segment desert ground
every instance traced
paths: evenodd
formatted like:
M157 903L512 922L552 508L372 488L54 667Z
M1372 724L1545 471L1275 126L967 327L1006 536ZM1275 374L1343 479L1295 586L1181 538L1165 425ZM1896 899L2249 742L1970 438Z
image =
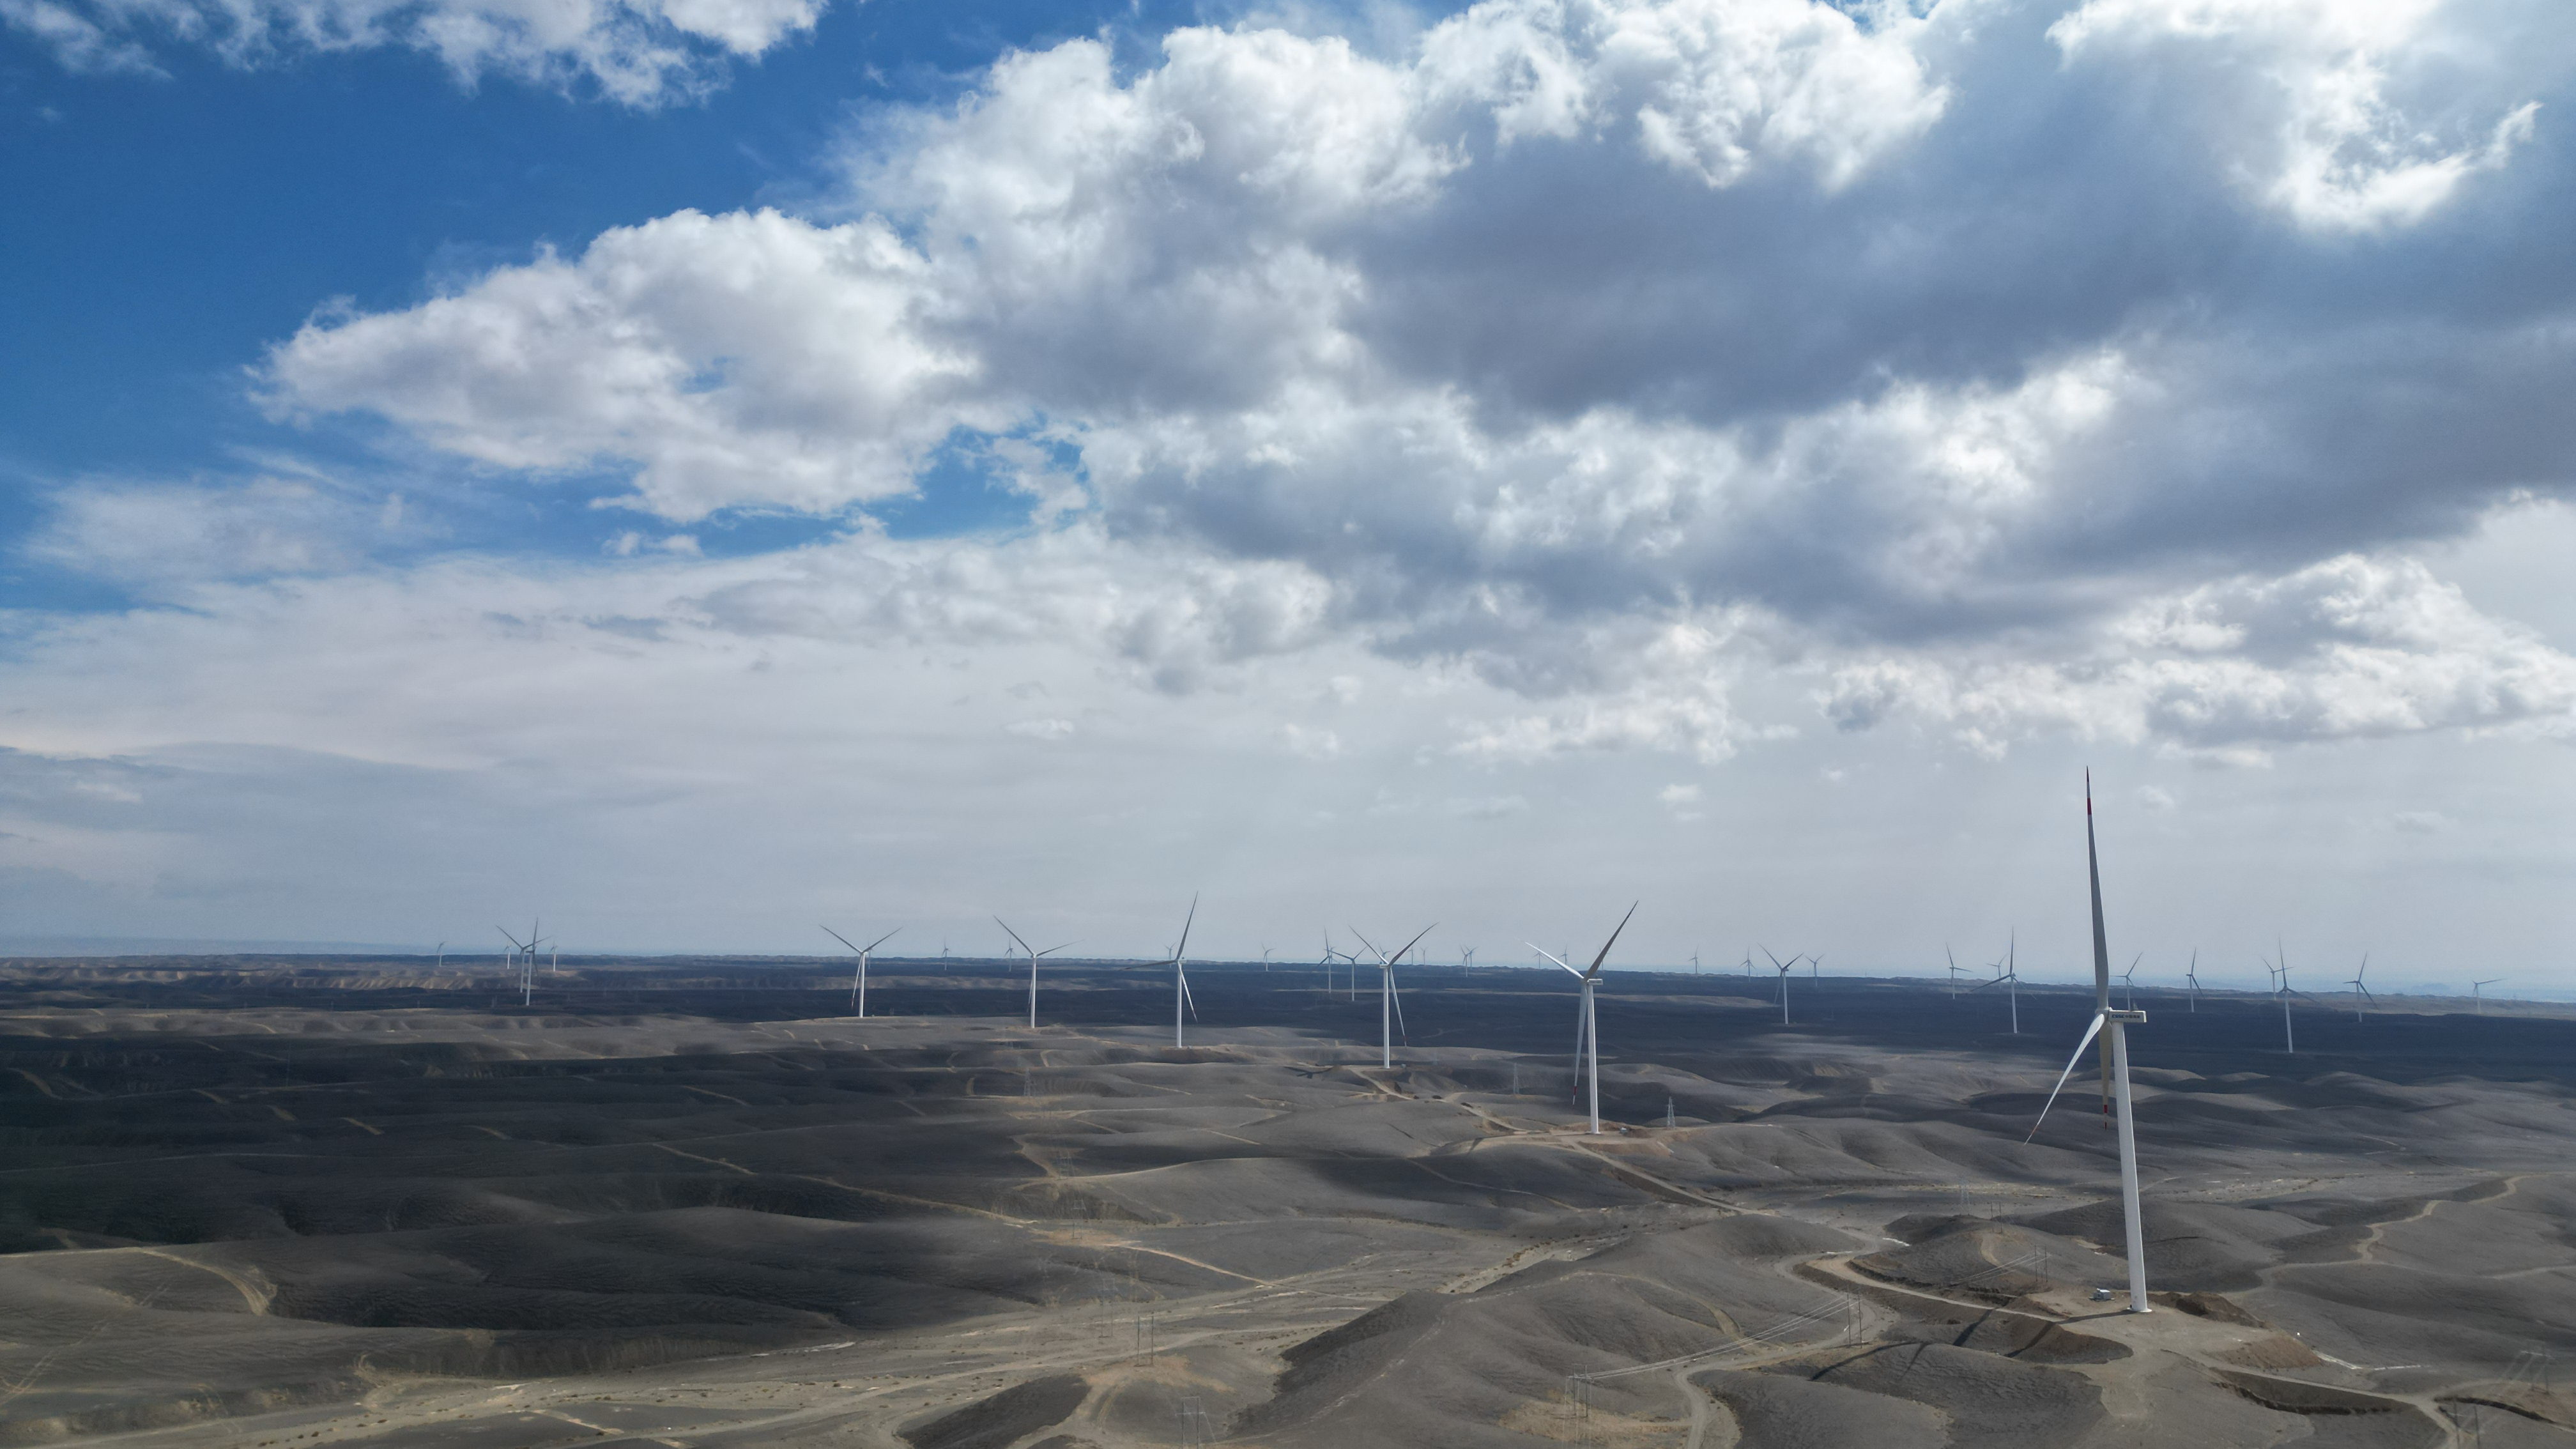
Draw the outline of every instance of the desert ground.
M2017 1036L2001 999L1920 981L1795 978L1785 1027L1768 977L1618 973L1601 994L1604 1135L1587 1135L1572 1095L1573 991L1556 971L1435 968L1405 974L1406 1038L1380 1066L1377 998L1313 967L1194 967L1198 1022L1176 1050L1167 970L1050 961L1031 1031L1024 970L998 962L879 961L864 1021L849 1016L847 966L823 961L567 961L524 1004L490 961L131 959L0 963L0 1444L518 1449L571 1445L1112 1449L1149 1445L1415 1446L2576 1446L2576 1020L2565 1009L2390 998L2357 1016L2335 997L2298 1005L2295 1056L2267 1000L2145 992L2133 1037L2154 1313L2132 1317L2093 1293L2121 1281L2116 1166L2089 1060L2034 1141L2023 1140L2090 1011L2090 992L2024 989Z

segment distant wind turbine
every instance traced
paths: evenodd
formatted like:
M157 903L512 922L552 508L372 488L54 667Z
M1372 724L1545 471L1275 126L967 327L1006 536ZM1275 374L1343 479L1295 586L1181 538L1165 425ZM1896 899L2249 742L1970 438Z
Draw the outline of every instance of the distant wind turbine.
M524 944L504 928L495 927L513 946L513 963L517 966L523 993L523 1006L531 1004L537 947L543 944L538 935L539 923L532 918L531 935Z
M1783 963L1764 946L1763 952L1779 973L1779 995L1783 1025L1790 1024L1787 984L1791 970L1800 958L1794 954L1787 963Z
M1397 994L1394 975L1395 962L1400 959L1432 929L1426 928L1391 957L1375 946L1353 928L1353 934L1378 957L1382 972L1381 1004L1382 1026L1382 1067L1392 1067L1392 1043L1396 1027L1400 1022L1400 999ZM1356 976L1356 956L1352 960Z
M1958 979L1966 970L1958 966L1949 945L1945 942L1945 956L1949 978L1949 996L1955 1003L1958 993Z
M1187 937L1193 924L1198 897L1195 893L1185 921L1184 929L1170 959L1175 972L1175 1049L1185 1047L1182 1012L1185 1006L1192 1016L1196 1016L1194 1000L1191 996L1186 978L1185 959Z
M2375 1000L2368 991L2363 979L2366 975L2368 953L2365 952L2355 976L2348 984L2355 994L2354 1008L2357 1024L2363 1020L2362 1003L2366 1001L2375 1008Z
M2010 1008L2011 1034L2018 1035L2017 985L2017 929L2008 940L2008 951L2006 959L1989 965L1999 973L1992 979L1972 988L1971 995L1997 984L2005 984Z
M2121 977L2124 1001L2126 1009L2135 1010L2134 991L2134 973L2143 956L2142 951L2133 960L2131 966L2124 971Z
M857 954L858 962L854 976L851 1002L855 1015L863 1019L867 1015L865 997L868 969L873 950L899 932L901 926L863 947L856 945L828 926L822 926L827 933Z
M997 915L993 917L1029 957L1030 965L1029 996L1029 1026L1033 1031L1037 1025L1036 1011L1038 970L1038 961L1043 957L1065 949L1071 942L1065 943L1042 952L1035 950Z
M2296 992L2289 984L2290 969L2287 965L2285 947L2280 947L2280 964L2275 966L2268 962L2266 967L2274 973L2276 982L2275 991L2281 1004L2285 1034L2285 1052L2295 1055L2295 1039L2291 1008L2291 996L2306 996L2304 992Z
M2197 950L2195 946L2186 976L2187 984L2190 994L2190 1011L2196 1014L2197 992L2200 988L2196 978L2196 962Z
M2473 1006L2476 1014L2483 1015L2483 1009L2482 986L2488 984L2495 984L2503 978L2490 978L2482 981L2473 981Z
M1577 1067L1581 1071L1587 1053L1589 1060L1589 1134L1600 1135L1599 1092L1599 1065L1595 992L1599 972L1609 950L1637 907L1633 903L1587 970L1578 971L1560 958L1549 956L1552 962L1577 977L1580 984Z
M2025 1142L2034 1138L2048 1111L2093 1039L2108 1026L2107 1044L2117 1103L2117 1131L2129 1277L2129 1312L2139 1314L2151 1311L2146 1289L2138 1174L2125 1026L2144 1023L2144 1013L2133 1010L2112 1011L2108 1006L2109 969L2088 769L2086 777L2086 835L2098 1008Z

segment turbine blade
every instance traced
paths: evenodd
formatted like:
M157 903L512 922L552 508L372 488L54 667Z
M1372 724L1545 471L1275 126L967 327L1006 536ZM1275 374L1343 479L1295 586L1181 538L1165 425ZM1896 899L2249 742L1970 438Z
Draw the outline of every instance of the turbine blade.
M1542 957L1582 980L1584 973L1573 968L1564 961L1541 948L1537 948L1534 943L1526 943Z
M1193 996L1187 982L1185 970L1178 972L1183 1000L1187 1005L1193 1022L1198 1019Z
M2057 1083L2025 1141L2031 1141L2045 1120L2047 1114L2084 1052L2092 1043L2102 1026L2105 1017L2097 1013L2088 1026Z
M1421 939L1427 936L1430 930L1436 928L1436 921L1432 926L1427 926L1401 949L1395 955L1394 959L1399 959L1413 948Z
M822 926L828 935L832 936L854 952L860 952L861 948L852 943L838 932L827 926Z
M1631 906L1602 948L1589 968L1584 974L1588 978L1598 972L1609 950L1621 933L1640 902L1632 902Z
M2090 887L2097 1012L2109 1006L2109 972L2107 943L2100 886L2089 769L2085 771L2085 795L2088 877Z
M1030 949L1025 941L1014 931L1003 920L996 915L992 918L1011 936L1015 943L1019 944L1023 951L1029 951Z
M1195 893L1190 907L1175 955L1176 961L1185 957L1187 939L1191 926L1194 922L1195 908L1199 898Z
M892 936L899 933L902 927L898 927L889 931L872 943L865 949L871 952L878 946L883 944L886 940L890 940Z
M1573 1070L1577 1079L1577 1084L1574 1090L1576 1097L1580 1092L1580 1077L1587 1019L1580 998L1578 998L1577 1019L1577 1037L1573 1053Z
M1346 927L1346 929L1351 929L1354 936L1361 940L1364 947L1370 950L1382 961L1386 959L1384 952L1374 946L1363 934L1358 932L1356 928ZM1355 954L1350 959L1356 961Z

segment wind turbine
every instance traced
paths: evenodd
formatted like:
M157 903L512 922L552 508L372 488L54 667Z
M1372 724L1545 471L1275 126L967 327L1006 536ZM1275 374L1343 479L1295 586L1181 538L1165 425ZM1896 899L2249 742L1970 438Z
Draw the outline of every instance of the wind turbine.
M504 928L495 927L514 946L513 961L518 969L523 992L523 1006L531 1004L536 949L543 943L538 936L538 923L532 918L531 936L524 944Z
M827 933L858 954L859 961L854 975L852 1002L855 1015L863 1019L866 1015L865 994L868 966L874 949L903 928L899 927L863 947L857 946L828 926L823 926Z
M2375 1000L2368 991L2363 979L2366 974L2368 954L2366 951L2355 977L2347 983L2356 992L2355 1011L2357 1025L2363 1018L2361 1003L2366 1000L2375 1008Z
M1958 995L1957 986L1959 978L1966 970L1955 963L1955 956L1950 947L1945 942L1945 956L1949 978L1949 996L1954 1003Z
M2281 964L2274 966L2267 962L2267 968L2274 972L2276 980L2276 993L2280 1001L2283 1014L2285 1035L2285 1053L2295 1054L2295 1040L2290 1003L2292 995L2306 995L2295 991L2289 984L2289 969L2286 963L2286 952L2283 948L2280 952Z
M1994 978L1973 988L1971 994L1998 984L2005 984L2010 1005L2011 1034L2018 1035L2017 985L2017 930L2008 941L2008 952L2005 960L1990 964L1998 973Z
M524 987L525 973L521 963L522 957L528 948L504 928L500 928L496 924L496 929L510 942L513 948L509 958L511 970L520 977Z
M1783 963L1764 946L1764 953L1779 973L1779 991L1783 1025L1790 1023L1787 987L1790 972L1800 958L1794 954L1788 963Z
M2490 978L2483 981L2473 981L2473 1003L2476 1014L2483 1015L2483 1008L2482 987L2486 984L2495 984L2503 978Z
M2133 960L2132 965L2122 973L2123 995L2125 1004L2128 1009L2134 1009L2134 971L2143 958L2142 951Z
M1396 1024L1400 1018L1400 1005L1394 982L1394 965L1435 926L1426 928L1391 957L1375 946L1353 928L1353 932L1369 950L1378 956L1382 971L1381 1007L1382 1023L1382 1067L1392 1069L1392 1041ZM1356 956L1353 960L1354 979L1356 972Z
M1037 1026L1036 1013L1038 962L1041 957L1063 950L1072 943L1068 942L1041 952L1029 947L1028 943L996 915L994 919L1030 957L1029 1005L1029 1026L1033 1031Z
M443 939L437 946L437 957L436 970L443 971L444 949Z
M2093 1039L2108 1025L2108 1049L2117 1103L2117 1130L2129 1276L2129 1312L2143 1314L2151 1311L2146 1288L2139 1186L2125 1026L2145 1023L2145 1013L2133 1010L2112 1011L2108 1006L2109 960L2101 898L2088 769L2086 776L2087 848L2098 1008L2025 1142L2034 1138L2048 1111Z
M1589 1058L1589 1135L1600 1135L1599 1092L1599 1070L1595 989L1600 969L1608 951L1633 915L1637 903L1633 903L1587 970L1577 971L1561 959L1549 956L1550 960L1578 978L1581 990L1579 1008L1577 1066L1580 1071L1587 1050Z
M2197 951L2195 946L2186 976L2190 997L2189 1011L2196 1013L2197 992L2199 988L2196 977L2196 961Z
M1690 958L1693 969L1694 979L1701 974L1701 964L1699 952L1695 951Z
M1185 1046L1182 1012L1185 1006L1192 1017L1196 1016L1194 999L1190 995L1186 979L1185 958L1187 937L1193 924L1198 896L1194 894L1179 942L1175 947L1171 959L1175 972L1175 1049Z

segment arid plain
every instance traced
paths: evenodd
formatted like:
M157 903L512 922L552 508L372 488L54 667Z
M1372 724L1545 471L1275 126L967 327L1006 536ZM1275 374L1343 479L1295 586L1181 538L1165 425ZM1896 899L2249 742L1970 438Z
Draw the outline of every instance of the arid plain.
M412 961L15 962L0 988L0 1443L519 1449L575 1444L1100 1449L1169 1444L1773 1446L2576 1445L2576 1052L2565 1010L2392 998L2364 1015L2303 1004L2293 1056L2266 1001L2147 992L2135 1041L2153 1314L2133 1318L2091 1294L2120 1280L2115 1168L2087 1063L2035 1142L2022 1141L2091 1008L2089 992L2024 990L2017 1037L1999 1000L1919 982L1795 979L1785 1027L1767 978L1620 973L1601 995L1605 1135L1587 1136L1569 1091L1574 998L1555 971L1426 969L1405 978L1409 1038L1382 1068L1371 979L1353 996L1317 968L1198 967L1199 1025L1172 1047L1169 975L1150 967L1049 963L1035 1032L1025 1026L1025 976L1000 963L880 962L865 1022L846 1016L846 969L819 962L567 962L524 1007L493 973Z

